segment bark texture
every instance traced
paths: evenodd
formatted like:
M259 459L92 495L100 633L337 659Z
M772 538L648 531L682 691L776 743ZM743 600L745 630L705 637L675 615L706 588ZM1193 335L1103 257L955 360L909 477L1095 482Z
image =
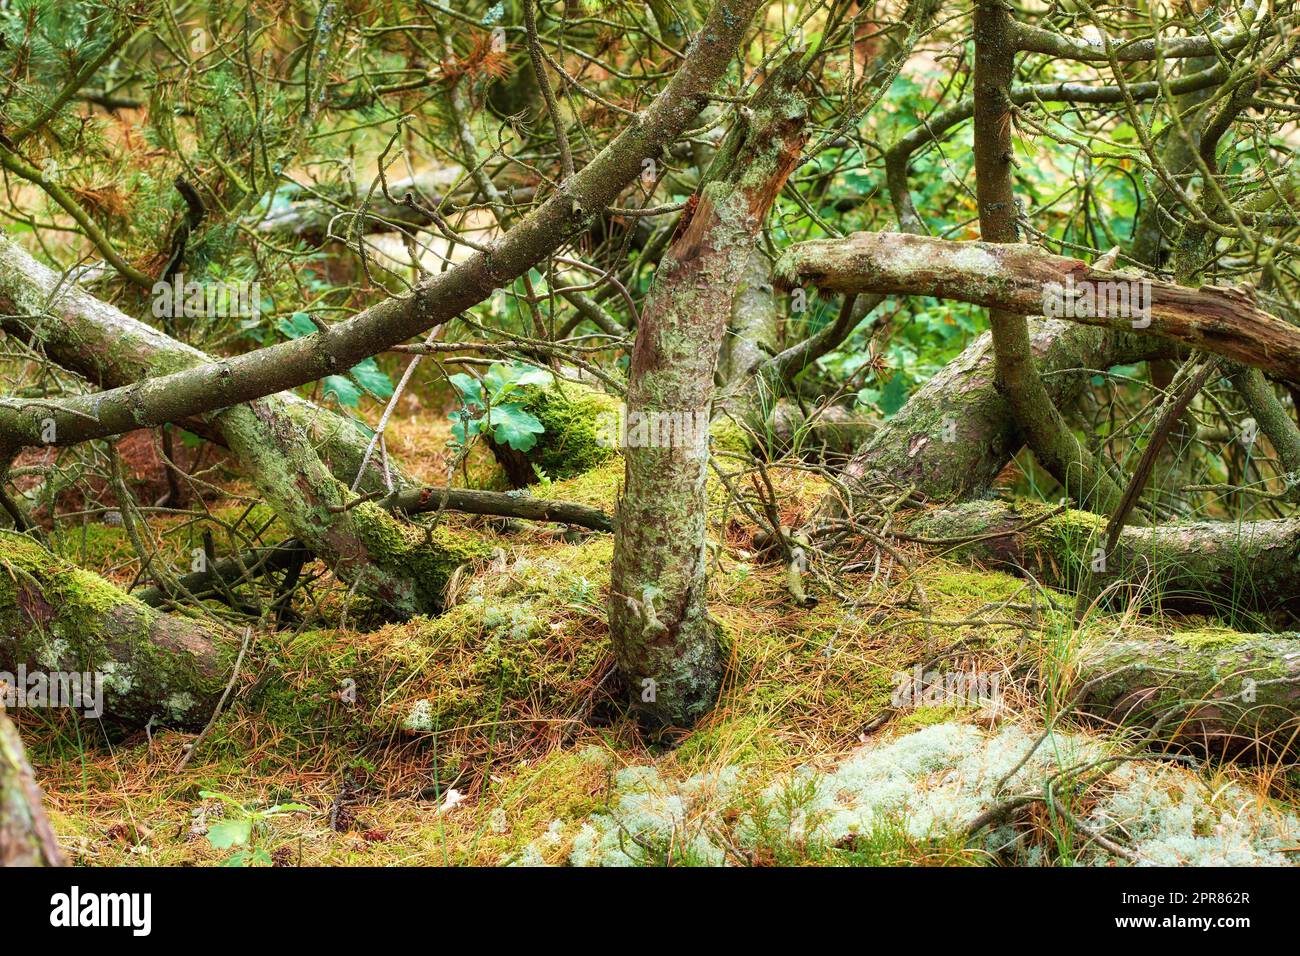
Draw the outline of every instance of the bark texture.
M983 494L1023 444L1023 436L1011 416L1005 398L996 388L991 336L985 332L919 389L896 414L883 423L845 468L846 476L859 487L870 487L875 478L884 478L905 487L911 485L920 496L940 501ZM1173 351L1164 342L1050 320L1032 323L1030 340L1035 362L1050 398L1060 407L1067 407L1081 395L1095 371Z
M0 670L16 675L22 667L27 673L56 671L103 673L104 718L139 727L156 717L166 723L189 728L203 726L228 678L237 640L219 627L203 621L159 613L94 574L63 561L29 537L0 530Z
M0 867L66 866L66 861L42 805L42 796L24 752L17 730L0 708Z
M754 103L752 116L733 130L714 161L695 210L661 262L640 323L631 362L627 400L629 423L638 415L654 426L662 420L708 422L720 345L731 314L733 296L750 263L754 239L774 199L797 162L804 139L805 105L794 89L801 72L795 59L790 59L770 77ZM707 525L706 481L708 456L707 429L693 428L669 441L630 439L625 450L625 487L618 506L609 608L611 638L632 705L650 726L690 726L713 705L721 684L724 660L718 625L709 616L705 601Z
M305 337L104 392L29 408L0 408L0 436L13 447L42 445L46 418L56 421L57 445L68 445L189 418L222 407L253 401L333 374L415 336L422 335L478 303L525 272L574 235L590 227L642 171L642 160L656 156L689 128L718 81L726 74L755 13L764 6L763 0L724 0L713 7L684 60L654 102L593 160L486 251L478 251L463 262L422 282L409 294L389 298L347 320Z
M115 388L212 361L208 355L171 337L90 294L41 263L0 234L0 329L35 347L54 362L101 388ZM266 399L273 408L280 410L311 436L315 448L338 478L350 485L359 470L369 438L358 423L285 391ZM359 490L363 492L386 490L379 461L372 457ZM205 438L224 444L220 431L200 417L182 423ZM399 467L390 460L390 472L395 483L403 487L407 482Z

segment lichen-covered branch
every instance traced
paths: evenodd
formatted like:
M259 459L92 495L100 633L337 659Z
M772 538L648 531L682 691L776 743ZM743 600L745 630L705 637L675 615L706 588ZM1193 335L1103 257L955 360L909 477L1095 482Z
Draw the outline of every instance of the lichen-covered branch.
M1247 758L1273 763L1295 754L1300 740L1300 634L1243 634L1228 630L1166 634L1131 628L1106 641L1088 643L1081 652L1075 684L1081 691L1080 708L1114 726L1135 730L1154 748L1189 748L1222 756Z
M642 171L642 160L655 157L686 131L731 63L756 11L764 6L763 0L722 0L712 9L684 60L654 102L582 169L491 247L424 281L409 293L386 299L347 320L304 337L89 396L57 402L0 407L0 435L10 447L42 445L46 419L54 419L58 445L69 445L184 419L267 396L337 373L412 337L424 334L478 303L531 268L570 237L588 228Z
M1081 301L1086 292L1121 288L1132 294L1127 307L1071 309L1058 317L1119 332L1137 331L1182 345L1222 355L1287 382L1300 381L1300 328L1257 307L1248 289L1208 286L1194 289L1139 275L1093 268L1078 260L1052 255L1030 246L954 241L895 233L856 233L839 240L816 240L794 245L778 261L778 276L788 283L808 281L827 291L932 296L1033 315L1043 315L1045 300L1052 303L1072 285Z

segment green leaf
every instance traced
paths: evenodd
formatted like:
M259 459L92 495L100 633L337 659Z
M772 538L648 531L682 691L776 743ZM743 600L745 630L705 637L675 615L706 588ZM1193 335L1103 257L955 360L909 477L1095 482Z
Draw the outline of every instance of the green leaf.
M536 445L536 436L544 432L544 427L540 421L521 406L515 403L507 403L491 409L491 420L494 440L500 444L505 444L519 451L527 451Z
M306 312L296 312L286 317L282 317L277 323L277 328L285 335L291 339L301 338L316 332L316 327Z
M483 390L477 379L465 373L455 373L448 378L459 394L463 404L483 408Z
M362 392L353 382L344 376L336 375L330 375L323 380L325 397L327 398L331 395L342 405L353 408L358 408Z
M394 389L393 383L387 374L381 370L373 357L366 359L351 369L352 376L363 389L372 396L380 400L385 400L392 396Z
M247 844L251 836L252 826L252 819L224 819L211 824L208 829L207 836L209 842L214 849L227 849L234 846Z
M220 864L223 867L243 867L247 866L250 858L250 853L247 851L239 851L229 857Z

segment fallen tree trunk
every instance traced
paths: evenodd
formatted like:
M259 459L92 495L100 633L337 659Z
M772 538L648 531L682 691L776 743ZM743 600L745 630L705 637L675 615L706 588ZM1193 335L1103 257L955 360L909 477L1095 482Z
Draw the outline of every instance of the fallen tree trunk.
M237 642L232 635L213 623L157 612L94 574L61 560L28 536L0 530L0 668L11 675L59 672L102 675L103 717L132 726L143 726L153 718L182 727L200 727L208 718L228 676Z
M101 388L124 387L144 379L212 361L211 357L130 316L90 294L41 263L16 244L0 234L0 329L26 342L58 364ZM314 446L338 479L350 485L358 474L369 439L361 424L284 391L267 399L312 437ZM358 491L387 490L380 461L372 457ZM215 443L226 444L220 432L204 419L190 419L181 424ZM397 486L408 483L400 468L390 460L389 471Z
M880 425L844 470L851 486L870 487L880 477L903 487L911 486L919 496L940 501L983 494L1024 442L996 385L991 335L984 333L920 388L898 412ZM1067 407L1079 397L1093 375L1112 366L1173 353L1172 349L1158 340L1050 320L1030 324L1030 339L1035 361L1049 395L1058 407ZM828 501L825 509L839 506Z
M1195 750L1221 756L1275 762L1295 754L1300 736L1300 634L1245 634L1229 631L1163 634L1134 630L1109 641L1087 644L1081 655L1076 682L1080 708L1112 725L1139 730L1151 747Z
M1037 503L1010 504L996 501L975 501L922 513L909 523L907 536L991 567L1029 574L1048 586L1112 593L1180 608L1211 609L1242 608L1260 611L1300 611L1300 517L1249 522L1187 522L1151 527L1123 527L1113 550L1106 552L1106 519L1087 512L1061 510Z
M1193 289L1148 277L1093 268L1079 260L1052 255L1027 245L956 241L889 232L853 234L842 239L809 241L792 246L777 263L777 278L789 283L807 281L831 292L926 295L1031 315L1060 306L1060 318L1122 332L1139 331L1183 345L1219 354L1287 382L1300 382L1300 329L1258 308L1247 291L1209 286ZM1125 291L1122 297L1107 298L1111 289Z
M15 727L0 707L0 867L66 866L66 861L42 805L42 796L30 766L26 761L21 741Z

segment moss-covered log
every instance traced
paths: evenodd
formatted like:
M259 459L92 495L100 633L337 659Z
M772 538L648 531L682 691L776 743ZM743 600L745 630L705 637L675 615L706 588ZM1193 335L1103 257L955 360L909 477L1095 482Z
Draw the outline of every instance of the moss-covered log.
M1109 641L1087 645L1081 654L1077 679L1082 709L1114 725L1136 729L1154 746L1189 748L1225 756L1270 761L1295 755L1300 737L1300 634L1244 634L1232 631L1161 634L1132 629Z
M143 726L153 718L181 727L200 727L207 719L230 674L237 639L219 626L150 608L98 576L59 559L32 538L0 530L0 669L10 674L59 672L102 674L103 717L134 726Z
M1106 519L1086 512L1055 509L1045 504L976 501L923 513L910 523L908 533L937 543L949 552L994 567L1033 574L1036 579L1053 586L1093 593L1106 589L1117 596L1174 607L1221 610L1300 610L1300 517L1249 522L1182 522L1152 527L1126 527L1121 531L1114 549L1106 553Z
M0 708L0 867L64 866L66 862L42 805L41 793L24 753L16 728Z

